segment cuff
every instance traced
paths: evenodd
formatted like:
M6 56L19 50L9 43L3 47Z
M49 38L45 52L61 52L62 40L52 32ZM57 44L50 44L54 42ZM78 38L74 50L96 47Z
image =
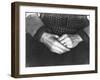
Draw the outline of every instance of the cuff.
M34 39L38 41L40 41L41 37L42 36L44 32L49 32L50 33L52 31L44 26L42 26L36 33L34 36Z
M89 37L85 32L81 30L81 31L78 32L79 36L80 35L84 42L89 43Z

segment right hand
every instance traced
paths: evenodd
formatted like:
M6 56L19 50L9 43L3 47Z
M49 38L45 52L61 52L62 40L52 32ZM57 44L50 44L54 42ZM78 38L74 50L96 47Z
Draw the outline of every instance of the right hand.
M76 47L79 43L83 41L81 37L79 36L81 35L76 34L72 35L64 34L57 40L59 40L61 44L62 44L66 47L71 49L72 48Z
M67 48L58 41L59 36L57 35L52 34L44 32L42 36L41 37L40 41L46 45L50 50L50 51L58 54L62 54L68 51L69 51L71 50Z

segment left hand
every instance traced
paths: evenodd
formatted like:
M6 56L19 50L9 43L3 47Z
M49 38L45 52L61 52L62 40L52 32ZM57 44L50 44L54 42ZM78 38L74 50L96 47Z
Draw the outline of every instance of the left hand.
M49 34L51 33L44 32L41 37L40 42L44 43L49 49L50 51L58 54L62 54L69 51L71 50L69 49L63 45L58 41L59 36L54 34Z
M65 34L63 35L58 39L62 45L63 44L65 47L69 48L73 48L77 46L81 41L83 41L81 37L77 34L71 35Z

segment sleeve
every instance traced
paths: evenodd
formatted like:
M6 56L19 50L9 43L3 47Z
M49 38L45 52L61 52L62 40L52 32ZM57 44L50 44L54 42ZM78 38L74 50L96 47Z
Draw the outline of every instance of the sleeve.
M28 15L26 18L26 33L29 33L33 38L34 36L39 29L40 28L44 25L40 18L35 14L30 14L32 15Z
M42 21L40 17L39 18L36 14L32 14L26 17L26 33L30 34L33 38L35 40L39 41L41 37L44 32L50 32L50 29L47 28Z
M46 27L47 26L43 26L41 27L40 27L34 36L34 38L35 40L40 41L40 39L43 33L46 32L51 33L51 30Z
M89 37L84 30L82 30L77 33L80 35L84 42L89 43Z
M84 42L89 43L89 18L88 20L87 16L82 17L80 18L83 19L84 23L82 24L85 24L86 27L84 28L85 29L79 30L78 34L80 35Z

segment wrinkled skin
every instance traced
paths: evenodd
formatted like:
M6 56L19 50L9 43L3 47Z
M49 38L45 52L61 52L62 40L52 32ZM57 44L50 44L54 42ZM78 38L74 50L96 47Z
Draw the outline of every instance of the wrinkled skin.
M42 43L43 43L48 47L51 52L59 54L62 54L66 52L70 51L70 49L76 47L82 40L82 38L78 35L77 34L73 35L63 34L60 38L58 35L52 34L45 32L44 32L40 40Z

